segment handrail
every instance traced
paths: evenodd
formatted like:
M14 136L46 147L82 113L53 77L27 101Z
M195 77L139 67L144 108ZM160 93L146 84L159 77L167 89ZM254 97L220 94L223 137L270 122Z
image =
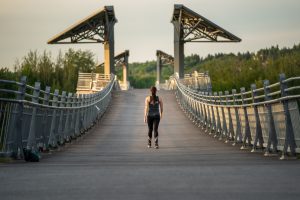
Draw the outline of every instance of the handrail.
M251 94L251 91L244 92L242 93L238 93L227 95L216 95L218 96L212 95L204 95L200 93L189 88L180 82L181 81L176 78L172 77L170 78L175 80L177 85L178 86L186 92L192 96L200 100L211 99L209 98L214 98L218 101L220 101L224 103L220 105L226 105L225 101L220 99L223 98L232 98L234 94L234 96L248 95ZM261 100L259 104L257 103L253 103L247 104L247 106L252 105L260 105L265 103L263 102L270 102L264 98L265 99L261 99L266 95L269 97L281 94L281 90L279 90L271 93L260 95L253 97L252 96L247 98L244 98L243 101L252 101L252 98L254 98L258 100ZM298 98L298 95L289 95L287 99L287 97L283 98L277 98L278 101L287 100L291 99ZM285 89L285 92L288 92L295 91L300 88L300 86L293 86ZM298 78L299 77L295 77L295 78L286 79L291 81L282 81L285 85L289 82ZM254 92L259 92L264 91L264 88L259 88L254 90ZM280 86L280 82L272 84L271 87ZM240 99L235 99L235 101L242 101L242 98L238 98ZM270 86L267 86L267 88L270 88ZM288 94L284 95L287 96L287 95ZM299 79L300 81L300 76ZM300 91L299 94L300 96Z

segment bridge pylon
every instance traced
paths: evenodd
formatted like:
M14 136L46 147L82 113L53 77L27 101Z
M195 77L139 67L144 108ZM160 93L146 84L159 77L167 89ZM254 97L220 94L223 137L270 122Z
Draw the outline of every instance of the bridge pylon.
M174 73L178 73L180 79L184 78L184 43L191 42L239 42L242 40L234 35L200 15L181 4L175 4L172 18L171 22L174 26Z
M125 50L125 51L120 53L114 57L114 65L115 67L120 66L122 66L123 70L123 80L120 84L120 86L122 90L128 90L130 88L130 84L128 76L129 72L129 50ZM98 65L97 64L96 68L100 68L106 65L104 64L106 63L102 63Z
M73 44L96 43L100 43L104 44L104 54L105 60L104 73L108 75L114 72L114 26L117 21L115 15L113 6L104 6L104 8L98 11L84 19L75 24L61 33L48 40L47 44Z
M158 50L156 51L157 61L157 75L156 82L157 84L161 84L162 82L161 78L161 74L162 66L165 65L169 64L174 65L174 57L160 50Z

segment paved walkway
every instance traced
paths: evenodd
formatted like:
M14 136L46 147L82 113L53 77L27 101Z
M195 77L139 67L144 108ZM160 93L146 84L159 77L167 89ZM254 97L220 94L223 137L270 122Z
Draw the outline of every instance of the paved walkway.
M0 164L0 200L13 199L57 199L72 199L76 200L101 199L134 199L138 200L147 199L159 199L176 200L201 199L205 200L216 199L228 200L243 199L300 199L300 161L280 161L276 158L264 158L262 154L250 153L216 140L204 134L188 120L179 108L171 91L159 93L165 103L165 112L159 128L160 140L160 149L147 149L146 144L146 137L147 128L143 121L144 99L148 92L147 90L130 90L132 91L114 93L113 103L100 124L82 139L65 148L58 152L46 156L38 163L26 163Z

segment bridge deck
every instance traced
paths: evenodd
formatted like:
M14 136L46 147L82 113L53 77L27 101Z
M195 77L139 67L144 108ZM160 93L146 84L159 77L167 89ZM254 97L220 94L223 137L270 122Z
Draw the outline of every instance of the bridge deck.
M159 128L160 140L160 150L146 148L147 128L143 121L143 114L144 98L148 90L130 90L132 91L114 93L114 98L111 106L99 125L81 140L77 141L58 152L44 157L40 163L23 163L0 164L0 191L1 199L123 199L231 199L282 199L288 197L288 199L299 199L300 171L299 161L280 161L276 158L266 158L259 154L252 154L216 140L204 134L187 119L179 108L171 91L158 93L165 101L165 112Z

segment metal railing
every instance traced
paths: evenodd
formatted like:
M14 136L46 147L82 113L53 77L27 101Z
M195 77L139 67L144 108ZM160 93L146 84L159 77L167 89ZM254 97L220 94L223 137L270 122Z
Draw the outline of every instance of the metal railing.
M256 88L256 84L251 84L251 91L245 91L245 88L241 88L239 94L234 88L230 95L228 91L215 93L200 92L184 85L182 81L175 76L170 79L174 84L176 92L176 97L181 107L191 120L198 126L203 128L208 133L221 140L225 140L226 143L231 141L234 145L238 143L242 144L242 149L246 149L251 148L253 152L265 150L265 155L278 155L278 150L282 151L281 159L285 159L288 154L295 156L299 149L296 147L300 145L300 116L299 112L300 88L300 77L296 77L285 79L285 75L281 73L278 83L270 85L268 80L265 80L263 88Z
M194 90L200 92L198 91L205 92L210 92L212 91L211 80L208 72L202 73L195 71L191 74L186 74L184 75L184 79L181 79L181 83ZM157 80L155 84L158 89L162 89L166 90L175 89L172 87L175 87L174 82L172 79L168 79L170 80L165 80L165 83L161 83L159 84Z
M4 80L0 80L0 151L2 155L12 156L18 158L24 157L24 152L32 152L37 154L41 151L46 151L55 148L68 142L80 136L93 126L101 117L104 113L111 99L111 93L115 83L115 76L111 75L109 83L101 91L91 94L74 94L63 91L60 95L57 89L51 94L50 87L46 87L45 90L41 90L40 83L36 82L34 87L30 86L26 84L26 77L22 77L20 82ZM19 90L3 88L3 85L17 88Z
M207 92L211 92L212 90L211 84L211 80L208 72L202 73L195 71L191 74L186 74L184 75L184 79L182 79L182 83L193 89L200 91Z
M109 74L91 73L79 73L78 76L78 81L76 90L78 94L86 94L99 92L101 90L110 82L111 78Z

